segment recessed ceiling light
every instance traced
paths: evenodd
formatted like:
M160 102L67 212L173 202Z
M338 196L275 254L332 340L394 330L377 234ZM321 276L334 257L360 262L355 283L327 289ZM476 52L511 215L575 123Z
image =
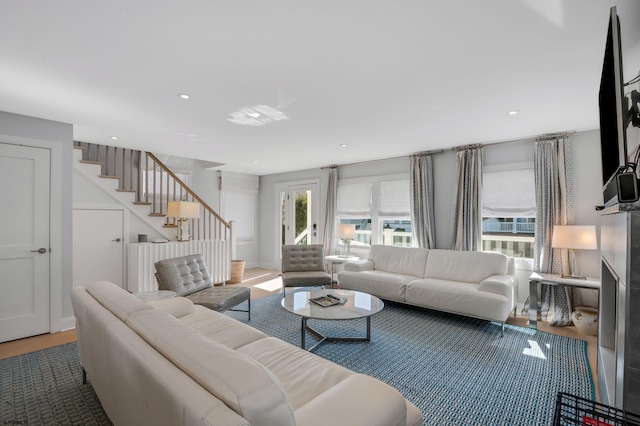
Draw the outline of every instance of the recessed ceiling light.
M258 161L256 160L252 162L254 163L252 164L258 164Z
M177 95L179 96L177 97L180 97L182 99L190 99L190 95L181 93Z
M345 144L340 144L341 149L342 148L345 148L349 145Z
M116 136L110 136L110 139L114 140L118 140L118 137Z
M510 115L515 115L519 113L519 111L517 110L512 110L507 113Z

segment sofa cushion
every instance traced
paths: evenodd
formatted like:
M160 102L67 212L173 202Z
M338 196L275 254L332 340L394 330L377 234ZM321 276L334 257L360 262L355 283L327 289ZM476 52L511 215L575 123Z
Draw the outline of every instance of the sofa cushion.
M125 291L121 288L113 283L106 281L98 281L93 283L88 284L86 288L88 293L103 306L107 309L122 321L126 321L131 313L142 310L153 310L155 308L132 294Z
M413 280L407 285L406 294L406 302L412 304L447 312L496 321L504 322L509 315L512 308L509 300L504 296L485 291L480 291L480 284L430 278Z
M410 248L381 245L373 245L370 250L369 257L374 263L374 268L377 270L413 276L423 278L427 260L430 250L419 248Z
M384 299L404 302L405 297L406 284L416 279L414 276L377 270L356 272L348 271L341 271L338 276L340 288L364 292Z
M174 297L174 298L158 300L147 302L151 305L157 309L164 311L177 318L193 313L194 307L193 302L187 298L183 297Z
M303 406L295 412L296 424L308 426L324 426L328 424L341 425L353 425L357 424L395 426L423 426L421 411L411 403L403 398L394 388L380 381L361 374L354 374ZM317 414L327 411L326 406L342 414L331 423ZM366 397L366 404L361 403Z
M293 412L285 391L278 379L265 367L249 357L211 340L190 328L167 313L154 309L135 313L129 316L127 324L152 346L175 365L254 426L283 426L295 424Z
M316 397L355 373L334 363L274 337L258 340L239 349L237 351L250 357L268 368L278 379L286 391L294 410L296 410Z
M479 283L486 278L492 275L503 275L507 273L507 256L502 253L465 251L435 249L429 251L429 255L426 262L426 269L424 277L454 281L473 283Z
M233 349L243 346L256 340L267 338L266 334L248 325L238 321L222 313L198 305L194 305L193 313L177 318L182 322L187 325L192 329L202 334L206 337L216 342L224 345Z

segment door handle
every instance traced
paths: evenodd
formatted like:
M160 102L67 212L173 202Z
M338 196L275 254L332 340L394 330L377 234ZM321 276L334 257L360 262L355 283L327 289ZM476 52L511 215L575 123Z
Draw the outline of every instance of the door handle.
M117 238L110 241L119 242L117 243L121 242L121 238Z
M43 248L39 248L41 249L34 250L30 250L30 252L42 254L45 254L47 251L47 249Z

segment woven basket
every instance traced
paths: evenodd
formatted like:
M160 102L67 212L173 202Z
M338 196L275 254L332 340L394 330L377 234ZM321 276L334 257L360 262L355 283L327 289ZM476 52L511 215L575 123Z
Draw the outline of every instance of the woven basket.
M245 260L231 260L231 269L230 278L226 283L231 284L241 283L243 278L244 271L245 265Z

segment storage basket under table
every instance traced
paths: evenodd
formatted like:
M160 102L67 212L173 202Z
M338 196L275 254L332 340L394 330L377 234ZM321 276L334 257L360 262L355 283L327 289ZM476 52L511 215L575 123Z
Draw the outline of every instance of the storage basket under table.
M559 392L557 396L553 426L568 425L593 426L640 426L640 416L612 407L566 393Z

